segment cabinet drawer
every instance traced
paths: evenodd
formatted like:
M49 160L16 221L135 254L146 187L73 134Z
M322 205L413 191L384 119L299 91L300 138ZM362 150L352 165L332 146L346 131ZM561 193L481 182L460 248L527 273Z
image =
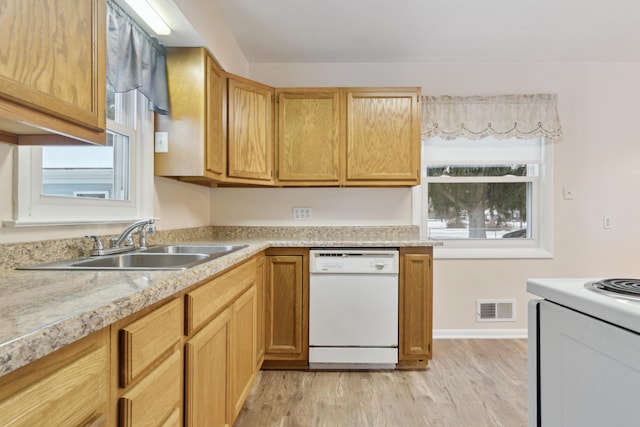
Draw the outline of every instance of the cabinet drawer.
M235 299L256 280L256 267L254 259L198 288L190 292L186 296L186 329L187 335L191 334L205 324L218 313Z
M105 422L104 406L108 397L107 378L109 353L106 344L79 358L73 362L23 389L0 403L0 426L69 425L101 425L99 421Z
M119 330L120 358L120 387L126 387L136 380L140 374L165 356L168 351L181 339L183 330L182 321L182 305L180 299L175 299L138 320Z
M153 426L180 425L180 410L182 403L182 359L180 351L176 351L159 366L119 399L119 410L120 426Z

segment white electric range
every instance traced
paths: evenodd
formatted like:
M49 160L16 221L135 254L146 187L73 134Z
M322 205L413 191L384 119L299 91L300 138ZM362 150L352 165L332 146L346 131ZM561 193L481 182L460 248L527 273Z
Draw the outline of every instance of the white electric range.
M529 427L577 426L586 427L614 426L619 427L640 425L640 419L636 410L640 394L640 279L591 279L555 279L531 279L527 281L527 291L544 299L529 302Z

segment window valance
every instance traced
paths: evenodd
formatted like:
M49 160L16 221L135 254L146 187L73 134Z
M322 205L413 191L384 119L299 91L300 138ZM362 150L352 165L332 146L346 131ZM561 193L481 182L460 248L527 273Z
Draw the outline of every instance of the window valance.
M169 113L169 103L166 70L166 56L164 48L158 41L150 36L112 0L107 1L107 66L106 77L117 93L122 93L137 89L148 98L154 111L165 115Z
M452 139L462 137L470 139L479 139L490 136L499 139L515 137L524 139L540 136L557 139L563 135L557 110L557 96L553 94L536 94L530 95L473 96L469 97L436 96L422 96L422 136L426 138L434 136L438 136L444 139Z

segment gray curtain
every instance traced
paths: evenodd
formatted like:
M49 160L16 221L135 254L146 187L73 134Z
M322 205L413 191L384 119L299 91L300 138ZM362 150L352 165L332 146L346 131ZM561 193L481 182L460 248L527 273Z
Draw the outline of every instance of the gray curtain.
M155 39L151 37L112 0L107 0L107 80L114 88L117 93L125 92L137 89L148 98L154 111L165 115L169 114L169 105L166 70L166 57L164 47Z

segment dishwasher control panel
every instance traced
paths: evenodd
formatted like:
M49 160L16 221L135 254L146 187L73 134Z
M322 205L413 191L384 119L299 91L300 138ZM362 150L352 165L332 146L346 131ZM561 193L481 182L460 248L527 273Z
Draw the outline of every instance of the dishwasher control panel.
M398 250L382 249L322 249L322 250L310 250L310 273L315 274L341 273L344 274L377 274L381 273L392 274L398 274L399 254Z

